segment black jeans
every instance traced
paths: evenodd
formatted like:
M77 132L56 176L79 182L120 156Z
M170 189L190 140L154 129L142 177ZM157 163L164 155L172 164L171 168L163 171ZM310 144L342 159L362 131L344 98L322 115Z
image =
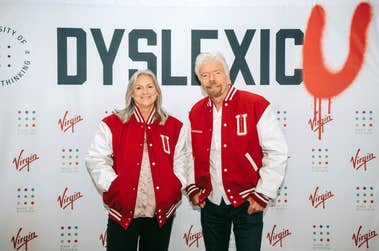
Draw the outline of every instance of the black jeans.
M168 250L171 231L173 221L173 217L167 220L162 228L159 227L156 217L152 218L144 218L138 218L134 219L128 229L124 230L120 225L111 219L108 219L107 238L107 251L137 251L137 243L139 238L139 251L166 251Z
M223 199L220 205L216 205L206 199L206 204L204 208L201 209L201 221L205 246L207 251L227 251L229 247L229 242L231 231L231 226L233 222L233 229L237 251L260 251L263 225L263 212L254 213L250 215L246 213L249 205L248 201L236 208L231 205L226 205Z

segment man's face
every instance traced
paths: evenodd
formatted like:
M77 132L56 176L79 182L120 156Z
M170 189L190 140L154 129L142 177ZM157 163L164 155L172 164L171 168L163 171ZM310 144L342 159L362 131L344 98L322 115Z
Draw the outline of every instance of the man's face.
M202 87L208 95L208 96L212 98L216 98L221 97L226 95L230 81L229 82L229 77L225 72L223 64L216 60L208 60L204 61L199 70L200 81Z

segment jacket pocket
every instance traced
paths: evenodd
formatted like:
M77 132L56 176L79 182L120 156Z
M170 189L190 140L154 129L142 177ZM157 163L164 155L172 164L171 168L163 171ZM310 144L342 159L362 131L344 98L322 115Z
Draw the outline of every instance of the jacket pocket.
M253 159L249 153L247 153L249 152L245 153L245 156L253 168L255 172L258 172L258 167Z
M121 201L125 200L124 196L125 194L125 185L124 180L122 176L118 175L116 178L111 184L108 191L103 193L103 202L111 208L113 208L117 210L121 210L122 209L119 205Z

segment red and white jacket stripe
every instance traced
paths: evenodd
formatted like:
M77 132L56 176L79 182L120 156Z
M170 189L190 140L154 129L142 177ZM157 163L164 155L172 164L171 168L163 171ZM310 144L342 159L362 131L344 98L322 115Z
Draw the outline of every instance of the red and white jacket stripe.
M137 196L138 184L141 167L144 143L144 137L145 131L156 202L156 217L161 228L166 220L175 213L176 207L181 199L181 189L185 187L186 175L187 152L185 146L185 135L182 122L173 117L169 116L164 125L159 125L159 121L155 119L155 109L145 122L137 107L128 122L124 123L114 114L104 118L86 157L86 166L99 192L103 193L103 201L109 211L109 217L119 223L126 230L133 219Z
M288 157L286 140L268 101L260 96L249 92L238 90L231 85L222 105L221 139L222 153L221 151L222 180L225 193L232 205L236 207L243 203L249 195L261 205L265 207L270 199L274 199L284 178ZM189 114L191 132L190 141L194 161L190 168L188 181L190 185L186 187L186 191L190 197L200 191L200 203L208 197L212 189L210 174L210 154L213 125L213 104L210 98L206 97L195 104Z

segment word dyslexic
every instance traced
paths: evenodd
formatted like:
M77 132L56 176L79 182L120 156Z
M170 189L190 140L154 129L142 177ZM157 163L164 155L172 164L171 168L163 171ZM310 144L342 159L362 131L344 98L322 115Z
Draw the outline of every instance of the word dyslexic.
M190 48L191 58L187 60L191 63L191 75L189 80L188 76L173 76L172 56L186 54L185 52L172 53L171 36L172 30L168 29L159 30L161 41L157 41L157 31L150 29L133 29L128 34L128 57L134 62L145 62L148 68L161 77L161 85L172 85L185 86L190 81L191 85L198 85L199 83L194 73L194 64L196 56L202 51L202 45L206 40L219 39L221 33L225 35L234 56L230 71L230 76L233 84L239 72L248 86L257 84L252 73L252 67L259 69L259 85L270 85L270 59L275 58L275 74L276 82L281 85L300 85L303 78L301 69L286 63L286 50L293 46L298 46L303 44L304 33L299 29L279 29L275 35L275 46L271 45L270 39L272 30L268 29L262 29L258 31L254 29L246 29L242 38L237 37L236 33L233 29L217 30L191 30ZM81 28L57 28L57 81L58 85L83 85L87 80L87 66L89 49L87 32ZM111 41L104 41L103 30L96 28L91 28L90 33L96 46L97 52L89 52L94 55L98 54L103 66L103 85L113 85L113 69L115 60L125 33L125 29L114 29ZM248 64L247 53L251 46L259 46L259 54L255 55L259 60L259 65ZM73 75L68 73L68 57L76 59L76 71ZM76 55L68 54L68 39L75 41ZM161 55L153 52L140 51L141 41L154 51L161 48ZM161 62L161 74L157 74L157 63ZM275 48L275 57L270 56L270 47ZM138 69L129 69L129 78L134 72ZM253 41L254 35L259 32L259 37Z

